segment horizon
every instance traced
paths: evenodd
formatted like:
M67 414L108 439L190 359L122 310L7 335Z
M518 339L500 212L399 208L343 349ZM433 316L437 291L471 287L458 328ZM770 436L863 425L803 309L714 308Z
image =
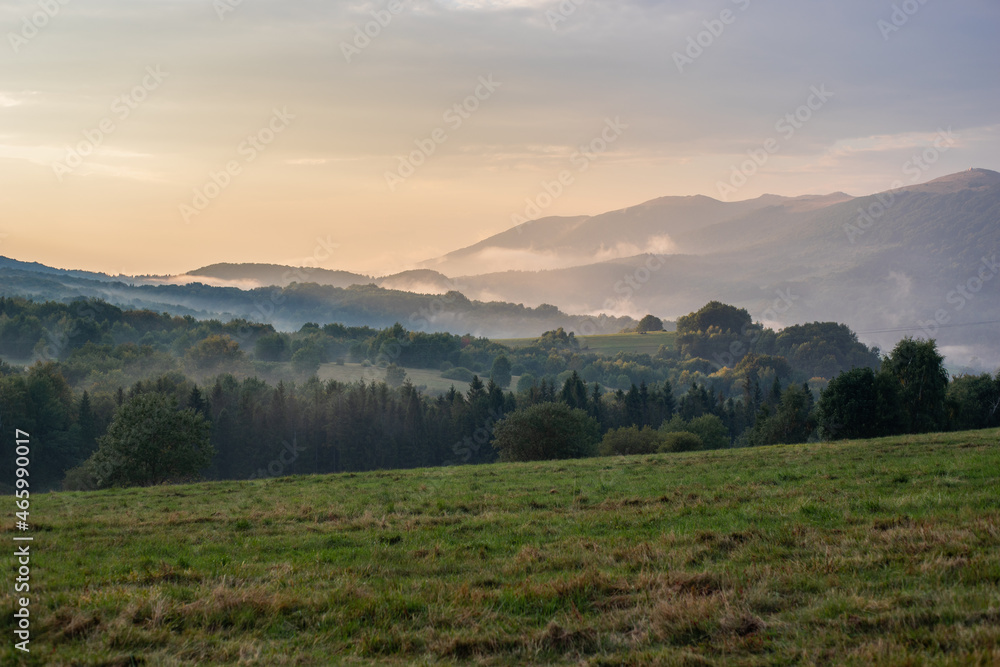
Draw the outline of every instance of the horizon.
M98 268L90 268L82 266L56 266L41 259L9 256L0 251L0 256L18 261L41 264L56 269L68 271L85 271L104 274L113 277L152 278L178 278L199 270L218 265L257 265L312 270L338 271L357 274L366 278L379 279L390 277L404 272L424 270L440 273L435 268L421 266L434 258L429 257L389 272L382 273L331 266L319 266L317 260L311 263L291 264L265 260L220 260L168 273L114 273ZM701 193L685 195L666 195L608 211L576 214L579 216L591 217L610 212L622 211L660 199L705 197L723 203L733 204L761 199L767 197L779 197L790 199L809 197L826 197L842 194L849 196L852 200L876 195L897 188L889 188L879 191L857 195L839 191L820 193L816 192L793 195L786 195L767 192L751 197L729 201ZM936 176L920 182L902 184L903 188L920 186L936 180L974 171L986 171L1000 175L998 171L981 167L972 167L956 172ZM209 278L205 284L222 284L239 287L236 282ZM532 222L552 217L577 217L570 214L563 216L543 216L526 220ZM328 251L331 245L318 238L318 247ZM496 235L491 233L466 245L472 245ZM452 248L441 253L440 257L460 248ZM513 270L529 272L539 269L523 268ZM5 239L0 236L0 244Z
M8 185L0 199L8 218L0 227L0 255L112 274L175 274L217 262L303 265L319 237L337 246L320 268L389 275L513 227L518 218L599 214L665 196L705 196L728 201L812 193L877 193L895 181L922 182L977 166L1000 171L1000 126L990 112L997 104L993 47L1000 7L927 4L897 16L892 7L852 0L833 6L731 0L715 5L597 0L398 0L307 7L268 2L145 3L139 8L101 0L85 5L16 0L0 9L8 44L0 53L5 75L0 91L0 173ZM922 163L943 132L951 132L954 141Z

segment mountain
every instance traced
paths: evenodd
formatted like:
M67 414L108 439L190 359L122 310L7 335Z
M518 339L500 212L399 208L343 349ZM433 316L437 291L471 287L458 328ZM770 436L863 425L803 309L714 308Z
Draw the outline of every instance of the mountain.
M974 169L860 198L841 193L795 197L768 195L740 202L723 202L704 196L666 197L600 215L540 218L424 263L421 269L380 277L322 269L306 269L266 264L217 264L176 276L125 278L49 267L0 257L0 294L62 299L89 295L116 303L202 317L238 317L270 321L280 328L296 329L306 321L334 321L385 326L431 308L430 330L493 336L532 336L558 326L579 331L617 331L648 312L670 321L716 299L747 308L755 319L775 327L813 321L841 321L852 327L863 341L889 348L905 335L935 337L950 361L994 368L1000 364L1000 278L1000 172Z
M904 335L935 337L950 356L993 368L1000 363L996 324L978 324L1000 321L1000 282L993 256L1000 251L1000 172L976 169L858 199L844 194L788 198L767 195L743 202L723 203L706 197L666 198L599 216L567 219L542 218L433 261L439 269L477 265L495 267L494 258L526 256L542 257L558 253L564 264L537 271L472 272L453 279L454 287L473 298L521 302L526 304L551 303L571 312L602 312L641 317L647 311L672 320L715 299L748 308L755 318L777 326L816 320L846 322L865 340L889 347ZM613 247L644 250L631 256L604 257L601 252Z
M773 195L764 195L752 200L725 203L706 196L664 197L635 206L594 216L547 217L527 222L470 246L425 262L421 265L449 275L484 274L506 269L539 270L558 269L650 253L681 253L686 246L698 246L704 231L718 224L739 219L760 210L776 207L802 212L813 210L851 199L849 195L837 193L832 195L790 198Z
M69 270L53 268L36 262L25 262L1 256L0 257L0 270L4 269L21 270L38 273L48 274L54 276L62 276L104 281L113 281L117 279L107 274L78 270Z
M190 284L195 282L220 287L236 287L242 289L250 289L273 286L286 287L294 283L311 283L342 288L358 285L376 285L390 289L425 294L444 294L452 289L450 279L443 274L430 270L412 270L382 277L374 277L350 272L312 267L297 267L275 264L253 263L217 263L174 276L148 276L136 277L134 281L146 284Z
M144 309L203 319L231 320L239 318L271 324L278 330L298 330L307 322L322 324L337 322L350 326L388 327L398 322L412 330L426 332L445 332L494 338L535 337L545 331L560 328L597 333L613 333L638 324L630 317L586 316L570 315L549 304L531 308L518 304L470 300L455 290L437 294L421 294L384 288L373 284L339 287L308 282L245 289L207 285L200 282L184 284L144 284L140 281L123 282L101 274L99 279L72 275L68 272L41 265L0 259L0 296L29 298L35 301L71 301L82 298L100 299L121 307ZM397 279L430 280L434 276L418 273ZM244 280L244 274L222 271L228 280Z
M218 263L173 276L146 276L141 278L142 282L148 284L187 284L197 282L222 287L234 287L249 289L271 286L285 287L295 282L303 283L307 282L344 288L361 284L369 284L374 281L371 277L355 273L311 267L294 267L274 264L256 263Z

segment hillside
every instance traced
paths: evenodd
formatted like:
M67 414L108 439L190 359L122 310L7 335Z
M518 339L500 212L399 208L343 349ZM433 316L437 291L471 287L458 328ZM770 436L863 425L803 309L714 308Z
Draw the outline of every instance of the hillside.
M241 319L270 324L282 331L297 331L306 323L336 323L352 326L388 327L398 322L413 330L429 332L447 332L496 338L511 337L533 337L560 327L597 333L614 333L637 324L633 318L568 314L550 305L534 307L496 301L470 300L458 291L430 294L383 288L373 284L340 287L299 282L283 287L262 287L243 289L233 286L213 286L198 282L186 284L145 284L141 280L81 277L47 267L38 268L16 261L8 268L0 267L0 296L68 302L80 298L98 299L126 308L141 308L201 319ZM430 272L417 272L412 280L428 280ZM464 286L458 281L451 286Z
M994 371L1000 364L995 332L1000 313L995 252L1000 246L1000 172L973 169L857 199L843 193L794 197L766 195L747 201L723 202L705 196L665 197L601 215L539 218L427 262L421 268L375 278L348 272L264 264L215 264L177 276L113 277L0 258L0 293L40 299L69 299L82 296L198 317L267 319L280 328L295 329L310 321L379 326L408 322L414 313L429 312L428 330L503 337L533 336L558 326L584 333L615 333L647 313L673 320L715 299L749 309L754 319L774 328L815 321L840 321L857 331L864 342L890 349L902 336L935 337L952 366ZM439 302L448 293L462 293L473 306L453 307Z
M285 287L294 282L307 282L344 288L373 282L370 277L345 271L335 271L313 267L304 268L272 264L246 263L237 264L229 263L220 263L193 270L179 276L172 276L169 281L178 283L199 281L222 286L266 287L271 286Z
M463 249L457 250L422 264L450 275L484 274L510 269L558 269L649 253L672 253L686 251L677 240L728 221L737 220L756 211L772 207L787 207L793 210L811 210L851 198L841 193L825 197L809 196L792 198L769 195L746 201L724 202L705 196L663 197L631 207L594 216L546 217L529 221Z
M1000 174L980 168L873 196L851 199L836 194L816 201L763 198L738 214L707 224L684 225L667 216L654 225L656 206L637 214L628 209L609 215L608 229L620 229L624 239L633 230L648 235L628 241L635 247L649 246L664 232L671 238L667 249L604 260L592 254L583 265L539 271L506 271L459 278L469 296L483 295L526 303L553 303L573 312L605 312L639 317L648 312L675 319L713 298L747 308L755 318L777 326L832 319L848 324L867 341L888 348L904 335L935 336L951 359L967 363L976 356L980 365L991 369L1000 364L1000 352L995 343L995 324L1000 318L1000 296L991 280L1000 269L992 258L1000 243ZM512 250L507 242L518 235L509 232L477 245L476 253L529 251L531 240ZM591 248L591 236L567 234L560 241L565 256L579 256L572 248ZM731 210L726 203L708 201L694 219L702 221L706 210Z
M1000 660L1000 565L1000 510L994 485L1000 454L996 430L836 443L680 454L335 475L32 496L33 580L45 602L34 603L32 656L43 655L45 664L204 664L324 665L339 659L362 664L465 663L500 665L583 664L991 664ZM15 662L9 641L0 651L4 664ZM0 595L8 610L15 604L9 586ZM10 635L14 619L7 613L3 622Z

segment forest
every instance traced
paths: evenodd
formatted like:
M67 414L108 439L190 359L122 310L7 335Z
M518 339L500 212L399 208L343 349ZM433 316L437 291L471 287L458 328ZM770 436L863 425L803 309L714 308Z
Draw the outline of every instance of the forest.
M988 375L949 377L934 341L903 339L888 355L862 344L848 327L833 322L795 325L776 332L753 322L746 310L714 301L677 321L676 346L662 346L656 354L600 354L588 350L574 334L558 329L543 333L529 345L515 348L474 336L408 331L399 324L384 329L308 323L293 333L245 320L198 320L82 299L67 303L0 300L0 391L3 424L30 432L35 447L31 471L34 489L67 489L162 482L193 478L240 479L300 474L484 463L498 460L740 447L988 427L999 424L1000 378ZM428 368L471 376L467 391L432 393L408 380L407 369ZM516 439L537 441L539 419L577 434L567 448L517 453ZM380 379L347 383L318 379L320 365L367 363ZM4 491L11 490L12 469L0 470ZM127 469L151 465L158 461L157 473ZM550 430L543 440L559 441Z

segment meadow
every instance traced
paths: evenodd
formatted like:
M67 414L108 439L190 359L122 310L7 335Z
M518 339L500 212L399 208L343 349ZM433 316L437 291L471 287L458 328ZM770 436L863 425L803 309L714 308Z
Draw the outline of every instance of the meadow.
M582 351L609 356L613 356L619 352L647 354L654 355L659 349L661 345L666 345L668 349L673 349L676 341L676 332L653 332L644 334L633 333L621 334L607 334L584 336L577 336ZM518 339L498 339L494 342L513 348L520 348L529 346L537 342L538 338L522 338Z
M347 363L341 364L327 363L321 365L317 373L320 380L326 381L333 380L344 383L350 383L360 381L369 382L373 381L382 382L385 378L385 370L369 365L365 365L358 363ZM407 376L414 385L426 387L426 393L434 395L448 392L452 386L464 394L468 392L469 383L457 380L446 379L441 376L441 371L432 369L405 368Z
M0 663L35 665L287 665L378 664L581 665L998 664L1000 654L1000 431L991 430L750 449L208 483L32 496L32 653L17 654L8 640L0 651ZM0 594L5 610L15 607L11 583ZM10 545L13 506L2 524ZM14 619L7 612L0 623L11 637Z

